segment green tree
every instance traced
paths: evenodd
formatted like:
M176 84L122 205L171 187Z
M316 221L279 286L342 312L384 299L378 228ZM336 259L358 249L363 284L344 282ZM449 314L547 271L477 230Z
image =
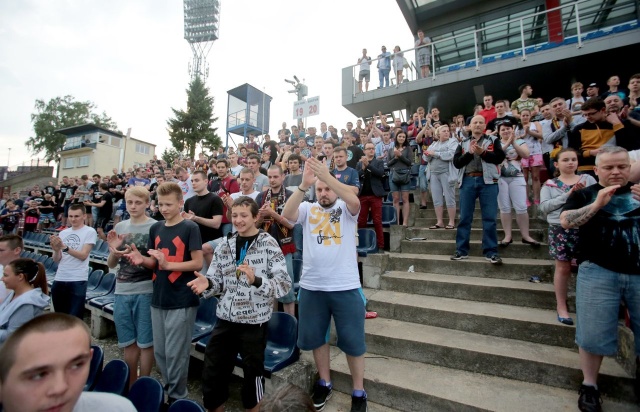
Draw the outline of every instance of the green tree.
M174 165L175 161L180 158L181 154L181 153L176 150L175 148L169 148L171 149L164 148L166 149L162 152L161 157L168 165Z
M34 135L27 140L27 146L34 155L44 152L46 162L59 161L59 152L62 148L66 140L66 136L55 132L55 130L87 123L91 123L111 130L118 131L117 124L104 112L96 113L97 106L91 101L79 102L72 96L68 95L63 97L56 97L47 102L39 99L35 101L35 113L30 114L33 125Z
M172 109L175 117L171 118L167 121L168 131L172 145L179 153L185 153L193 159L196 154L196 149L199 144L204 149L211 150L221 145L221 140L217 133L217 128L212 127L213 123L218 119L213 117L214 105L214 98L209 95L209 90L199 76L192 80L187 91L187 111Z

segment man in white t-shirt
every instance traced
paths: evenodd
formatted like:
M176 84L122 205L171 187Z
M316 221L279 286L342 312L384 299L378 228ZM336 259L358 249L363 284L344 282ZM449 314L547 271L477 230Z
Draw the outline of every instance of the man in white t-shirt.
M183 193L183 197L184 201L196 195L192 185L191 176L187 170L181 167L178 167L175 172L178 179L177 183L181 188Z
M238 164L238 155L235 153L231 153L228 155L228 159L230 163L230 165L229 169L231 173L234 177L238 177L241 171L244 167L243 165Z
M364 336L365 303L360 284L357 264L356 243L357 220L360 209L359 199L349 186L341 183L332 176L325 164L313 157L306 161L302 182L288 200L282 213L282 217L303 226L303 268L300 282L298 346L303 350L312 350L320 378L314 387L313 400L317 410L323 410L332 392L330 373L330 356L327 334L332 315L338 336L337 346L346 354L352 378L353 387L352 398L352 411L366 411L366 393L363 386L364 374L364 355L366 348ZM317 202L302 202L305 192L315 183Z
M11 234L0 237L0 274L3 274L3 268L10 263L19 258L24 248L22 238L19 236L14 234ZM0 302L1 304L4 300L12 292L6 289L4 282L0 281Z
M88 326L82 321L69 315L57 313L49 313L34 318L17 329L0 348L0 397L4 412L24 412L52 410L63 412L91 412L98 411L121 412L136 412L132 402L121 396L110 393L90 392L83 392L90 370L92 355L91 338Z
M59 264L51 290L51 296L55 311L76 316L83 320L84 307L86 296L90 252L96 243L97 234L96 230L84 224L85 214L85 206L81 203L76 203L69 207L67 223L72 226L62 231L57 235L50 236L50 241L53 252L53 260Z

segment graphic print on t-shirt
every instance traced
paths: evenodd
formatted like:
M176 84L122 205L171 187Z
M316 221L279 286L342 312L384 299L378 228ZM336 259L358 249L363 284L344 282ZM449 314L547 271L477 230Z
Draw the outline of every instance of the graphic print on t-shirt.
M156 249L162 252L165 256L167 262L183 262L186 246L182 240L177 236L170 242L175 248L173 255L169 248L158 248L161 242L160 236L156 236L155 242ZM183 272L179 271L175 271L170 273L168 277L169 281L173 283L181 276ZM155 281L156 276L154 272L153 278Z
M317 236L317 241L319 245L329 246L333 244L338 245L342 243L341 222L342 209L340 208L328 211L319 206L315 206L310 209L310 217L309 222L312 227L311 233Z
M70 235L66 237L63 241L63 243L71 249L75 250L79 250L81 249L80 238L78 235L74 234L70 234Z

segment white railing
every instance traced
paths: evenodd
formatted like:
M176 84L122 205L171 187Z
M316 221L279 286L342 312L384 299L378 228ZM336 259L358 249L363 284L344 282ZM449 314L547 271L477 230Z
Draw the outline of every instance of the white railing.
M480 70L483 58L491 55L490 53L485 56L481 54L481 39L484 39L483 32L517 23L519 27L519 48L505 50L501 50L499 54L515 52L523 61L527 59L527 53L531 51L531 47L549 43L548 40L532 45L527 45L527 34L531 31L541 28L539 25L525 31L525 20L535 20L535 16L547 15L551 12L560 11L568 11L566 18L562 17L561 24L563 29L575 20L575 29L576 33L572 43L578 48L583 47L583 26L588 27L593 24L589 21L590 14L586 13L582 19L580 6L587 2L589 7L594 5L588 0L580 0L556 7L487 26L480 29L472 30L432 42L428 45L419 47L430 47L430 77L435 81L436 75L442 68L436 67L436 47L441 44L473 36L473 60L465 59L442 66L445 68L466 62L466 67L475 67L475 71ZM403 75L404 82L413 81L413 74L415 69L415 80L419 79L420 68L416 64L414 60L418 48L414 47L400 51L410 67L404 69L405 73L411 74L411 81L407 75ZM352 69L353 85L352 93L355 97L358 92L357 86L358 80L358 64L346 67ZM633 6L634 0L620 2L612 6L610 10ZM396 83L397 79L393 63L391 62L390 84ZM375 67L372 63L381 60L377 57L371 60L371 68ZM630 16L630 20L636 20L635 14ZM544 28L549 28L545 23Z

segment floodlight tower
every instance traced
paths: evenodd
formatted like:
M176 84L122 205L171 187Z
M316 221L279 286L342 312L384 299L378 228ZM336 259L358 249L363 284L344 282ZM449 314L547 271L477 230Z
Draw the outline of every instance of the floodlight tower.
M220 4L219 0L183 0L184 10L184 37L188 42L192 50L193 56L192 63L189 64L189 72L192 79L199 75L205 82L208 75L208 66L206 62L206 57L211 48L214 41L218 39L218 35L220 8Z

